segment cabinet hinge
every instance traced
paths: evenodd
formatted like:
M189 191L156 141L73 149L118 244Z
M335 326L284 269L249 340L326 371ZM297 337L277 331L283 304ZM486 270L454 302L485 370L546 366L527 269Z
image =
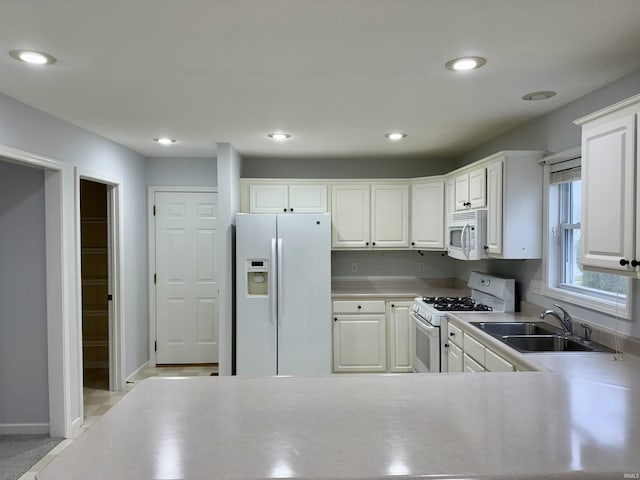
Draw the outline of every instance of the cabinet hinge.
M153 280L155 285L157 282L157 274L154 273Z

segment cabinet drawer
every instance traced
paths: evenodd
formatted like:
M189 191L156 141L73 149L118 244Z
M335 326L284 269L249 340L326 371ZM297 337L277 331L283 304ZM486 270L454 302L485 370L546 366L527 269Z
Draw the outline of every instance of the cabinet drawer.
M386 313L385 305L385 301L372 300L358 301L333 301L333 313Z
M478 363L465 353L463 355L463 366L464 372L479 373L485 371L484 367Z
M485 351L485 362L484 364L487 371L494 372L508 372L515 371L514 365L495 353L491 350L487 348Z
M455 326L450 323L448 323L447 331L447 335L448 341L454 343L459 347L463 347L463 334L462 330Z
M463 344L463 349L465 354L470 356L476 361L483 365L485 364L485 353L486 347L472 337L468 335L464 335Z

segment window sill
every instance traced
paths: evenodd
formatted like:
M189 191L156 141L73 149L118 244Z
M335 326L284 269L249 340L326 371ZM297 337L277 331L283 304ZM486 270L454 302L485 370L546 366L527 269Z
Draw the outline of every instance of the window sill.
M543 293L544 295L554 299L576 305L618 318L631 319L631 313L628 302L624 305L619 305L614 302L609 302L566 290L553 287L547 285ZM630 294L627 299L633 298Z

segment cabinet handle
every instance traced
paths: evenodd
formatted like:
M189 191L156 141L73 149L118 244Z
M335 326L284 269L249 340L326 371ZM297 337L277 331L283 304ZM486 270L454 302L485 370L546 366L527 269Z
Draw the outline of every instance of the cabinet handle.
M359 305L358 304L357 309L361 309L362 307L363 306Z
M283 211L286 212L287 212L287 208L284 208Z
M374 247L376 243L374 242L372 242L372 244Z
M334 321L337 321L337 317L334 317Z
M414 246L415 246L415 242L411 242L411 245Z
M290 212L293 212L295 210L292 208L290 208Z
M449 344L447 343L445 343L444 346L445 350L447 348L449 348Z
M638 261L634 259L634 260L631 261L631 266L635 268L635 267L640 266L640 261Z
M449 333L450 337L455 337L455 332L451 332Z
M370 245L369 244L369 242L366 242L366 246Z
M395 305L393 304L390 305L392 306L390 307L395 308Z
M489 248L489 246L485 245L483 248L484 250L488 250Z
M619 262L621 266L625 266L630 264L629 260L625 259L620 259L620 261Z

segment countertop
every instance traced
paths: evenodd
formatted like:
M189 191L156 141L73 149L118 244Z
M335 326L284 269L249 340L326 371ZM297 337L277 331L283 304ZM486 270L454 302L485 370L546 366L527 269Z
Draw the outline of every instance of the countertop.
M640 473L640 407L637 384L627 387L570 379L548 372L523 372L519 373L455 374L338 375L323 377L220 377L152 378L144 380L37 475L37 480L176 479L262 479L266 478L357 479L399 476L406 478L590 478L623 478L623 472Z
M332 278L332 298L337 299L345 297L354 297L413 298L417 296L469 296L469 291L464 282L454 279L402 277L343 277L341 278Z

